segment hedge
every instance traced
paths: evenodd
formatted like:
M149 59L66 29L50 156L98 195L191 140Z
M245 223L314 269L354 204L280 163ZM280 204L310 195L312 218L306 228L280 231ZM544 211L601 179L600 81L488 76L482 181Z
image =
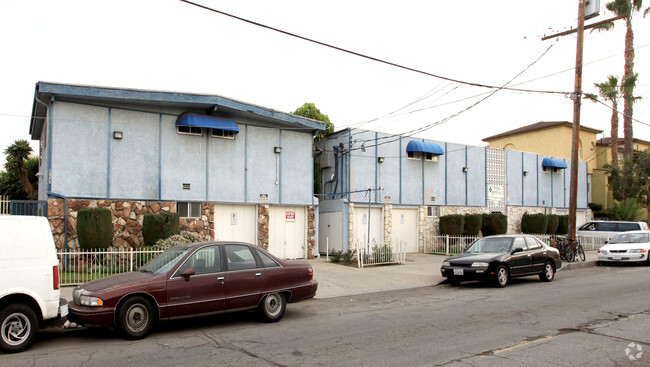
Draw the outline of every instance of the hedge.
M153 246L158 240L167 238L173 235L180 233L180 225L178 213L165 212L161 214L150 214L144 215L143 222L143 228L144 246Z
M464 222L464 215L448 215L440 217L440 234L442 235L459 236L463 234Z
M559 224L559 215L551 214L552 215L548 215L548 221L547 228L545 233L548 234L552 234L550 235L556 234Z
M463 236L478 236L481 230L482 220L482 214L466 214L464 217L464 223Z
M112 236L112 224L111 211L107 208L88 208L77 211L77 232L80 248L85 249L101 249L110 247Z
M567 235L568 233L568 226L569 216L567 215L563 215L559 216L559 221L557 229L555 233L555 234L560 235Z
M492 213L490 214L482 214L482 218L481 231L483 236L486 236L500 234L505 234L507 231L507 216L501 213Z
M546 233L548 225L548 216L545 214L528 214L527 212L523 214L521 224L521 229L522 233L535 234L541 234Z

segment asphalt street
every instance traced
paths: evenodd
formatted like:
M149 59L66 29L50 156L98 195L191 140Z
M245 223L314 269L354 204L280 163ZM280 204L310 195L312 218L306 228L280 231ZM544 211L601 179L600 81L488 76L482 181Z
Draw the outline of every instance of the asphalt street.
M48 329L41 334L30 349L20 354L0 356L0 365L15 366L176 366L180 365L283 366L325 365L338 366L579 366L650 366L650 268L643 266L618 266L614 267L589 267L559 272L552 283L542 283L535 277L516 279L504 290L476 282L464 283L456 287L444 284L400 290L318 299L288 305L286 316L276 324L259 323L253 312L163 323L143 341L125 341L111 331L79 329Z

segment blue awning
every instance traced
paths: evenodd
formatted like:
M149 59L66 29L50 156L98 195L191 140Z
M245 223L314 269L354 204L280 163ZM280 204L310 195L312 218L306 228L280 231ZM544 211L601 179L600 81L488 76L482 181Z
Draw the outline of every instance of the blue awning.
M438 144L426 142L416 141L410 141L407 146L406 151L409 152L419 152L430 153L436 155L443 155L444 151Z
M234 121L220 117L196 114L196 113L185 112L178 117L176 122L176 126L188 126L201 127L233 131L237 134L239 131L238 126Z
M549 158L544 158L542 162L542 167L550 167L555 168L564 169L568 168L567 164L562 160L561 159Z

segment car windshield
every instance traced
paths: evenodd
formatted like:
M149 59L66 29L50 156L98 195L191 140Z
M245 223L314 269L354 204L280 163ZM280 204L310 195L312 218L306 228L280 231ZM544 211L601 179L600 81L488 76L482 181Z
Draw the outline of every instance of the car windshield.
M190 248L183 246L177 246L169 249L159 255L143 266L139 268L139 271L144 272L148 272L156 274L162 274L167 272L177 264L190 250Z
M506 252L510 251L511 245L512 245L513 237L495 237L493 238L482 238L473 243L466 251L470 253L497 253Z
M611 238L611 240L607 243L611 244L634 243L645 243L650 242L650 237L648 233L623 233L615 236Z

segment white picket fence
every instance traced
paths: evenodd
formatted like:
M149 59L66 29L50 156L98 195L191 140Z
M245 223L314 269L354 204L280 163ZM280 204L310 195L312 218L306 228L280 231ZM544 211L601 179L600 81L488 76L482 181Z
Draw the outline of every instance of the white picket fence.
M59 277L61 286L68 286L80 284L88 281L112 275L136 270L157 255L164 251L160 250L137 250L133 249L125 250L104 249L92 250L79 250L70 251L58 250L59 268Z
M3 196L0 196L0 215L9 215L10 213L10 201L7 197Z
M388 245L383 245L379 246L377 245L367 248L363 246L357 246L357 264L359 268L364 268L365 266L395 264L406 264L406 242L396 240L394 244Z

